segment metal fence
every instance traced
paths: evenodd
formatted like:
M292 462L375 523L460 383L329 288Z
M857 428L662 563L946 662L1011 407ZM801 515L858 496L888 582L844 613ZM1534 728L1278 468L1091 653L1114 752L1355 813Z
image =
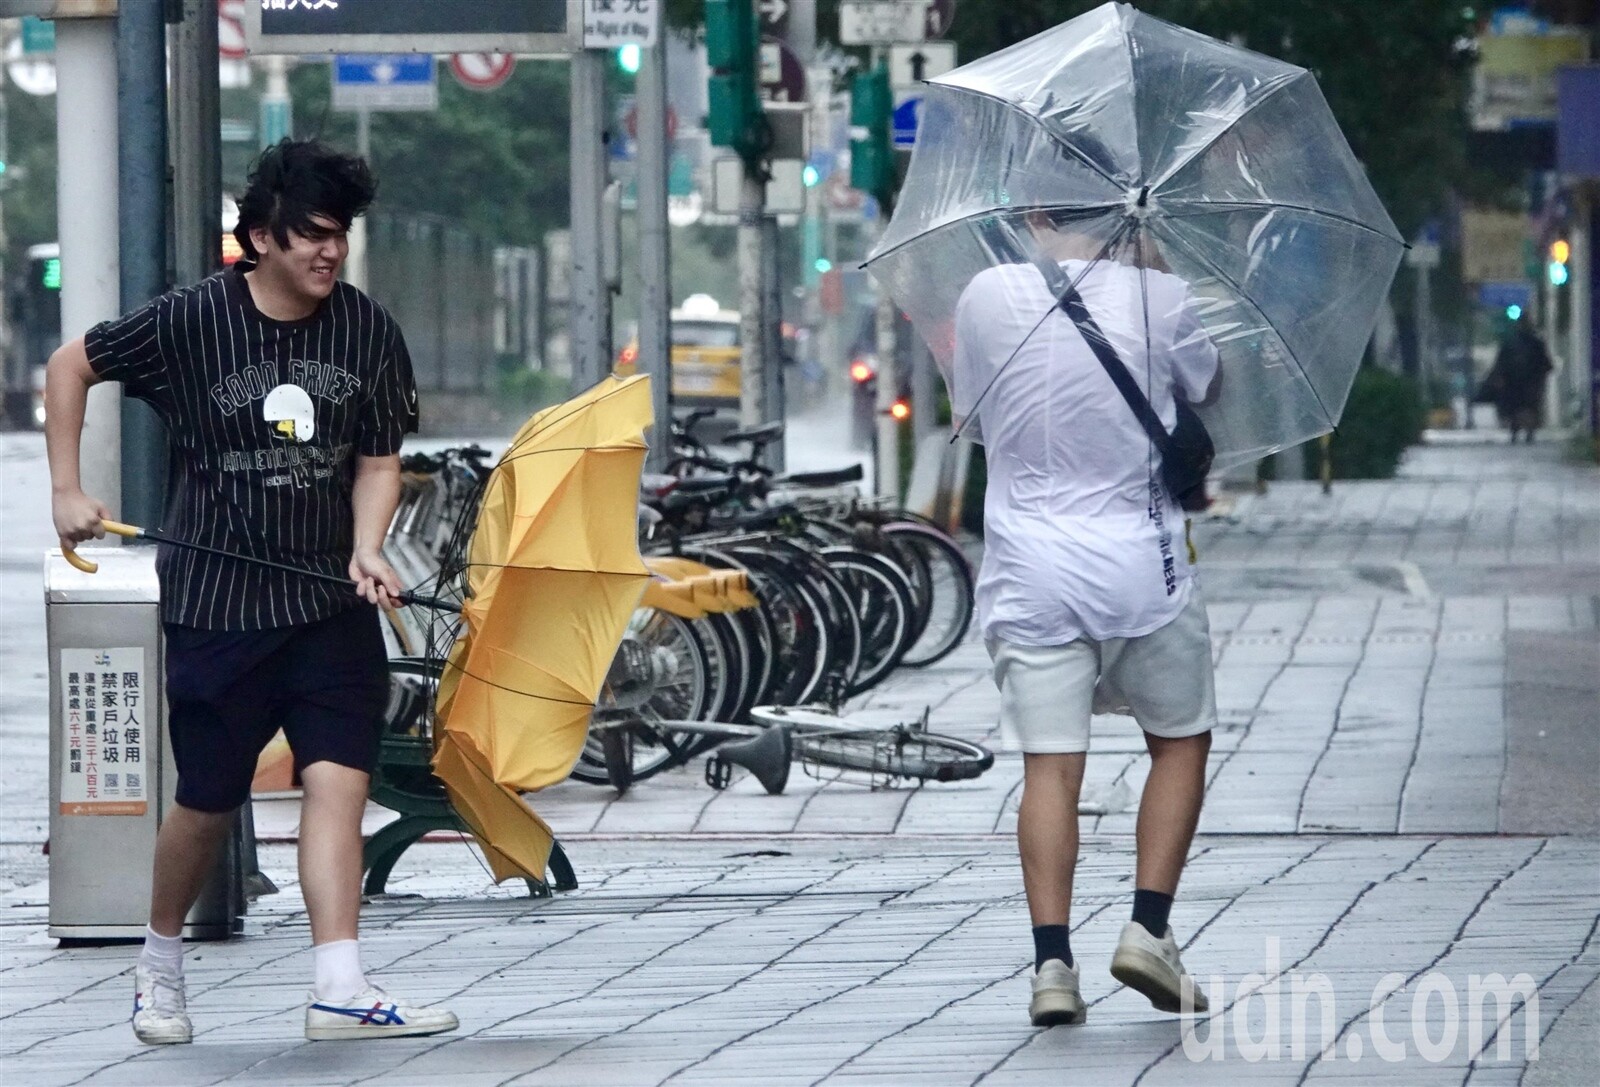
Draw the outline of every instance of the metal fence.
M540 366L537 337L525 331L540 328L536 251L496 245L492 239L435 216L374 213L368 223L368 283L371 296L390 310L402 326L420 390L466 393L492 392L497 386L497 356L509 354L531 368Z

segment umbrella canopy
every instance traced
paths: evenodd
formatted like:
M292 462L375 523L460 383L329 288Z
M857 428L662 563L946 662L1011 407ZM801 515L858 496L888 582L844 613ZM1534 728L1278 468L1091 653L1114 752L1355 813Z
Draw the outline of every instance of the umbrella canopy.
M539 412L519 431L489 477L470 544L463 634L453 646L439 684L436 706L434 766L456 809L483 846L498 881L516 876L542 878L554 837L518 794L565 780L583 747L591 712L625 629L651 577L636 544L637 495L652 410L648 377L606 380L572 400Z
M963 434L980 440L984 389L964 389L955 365L958 308L974 279L992 267L1054 261L1072 278L1121 358L1135 371L1154 350L1152 328L1197 322L1216 349L1222 382L1199 412L1216 445L1218 467L1247 461L1329 431L1336 424L1404 246L1309 72L1163 22L1123 4L1109 3L1053 29L941 76L926 87L916 147L894 216L867 265L925 338L951 389L952 403L970 408ZM1019 321L1018 344L1047 323L1058 291L1036 302L1038 322ZM1118 322L1096 303L1100 300L1138 319Z

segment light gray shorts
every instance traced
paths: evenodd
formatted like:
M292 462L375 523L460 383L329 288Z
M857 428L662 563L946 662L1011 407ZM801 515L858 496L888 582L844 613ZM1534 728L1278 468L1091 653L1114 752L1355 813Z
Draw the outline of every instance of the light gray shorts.
M1100 642L1083 638L1061 646L1019 646L992 637L987 642L1001 699L1001 730L1005 749L1041 754L1078 753L1089 750L1090 718L1093 713L1130 713L1144 731L1166 739L1198 735L1215 727L1217 719L1209 624L1201 594L1196 584L1184 609L1169 623L1144 636Z

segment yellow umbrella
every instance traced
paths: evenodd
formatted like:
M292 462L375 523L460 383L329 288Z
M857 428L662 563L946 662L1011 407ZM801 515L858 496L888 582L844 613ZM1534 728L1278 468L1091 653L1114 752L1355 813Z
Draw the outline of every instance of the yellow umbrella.
M564 780L582 750L591 712L625 628L651 576L640 557L636 540L638 486L652 411L648 377L606 380L570 401L539 412L519 431L489 478L468 552L468 598L462 610L464 632L452 648L440 682L436 706L434 767L455 807L485 850L496 878L543 878L554 835L518 795Z

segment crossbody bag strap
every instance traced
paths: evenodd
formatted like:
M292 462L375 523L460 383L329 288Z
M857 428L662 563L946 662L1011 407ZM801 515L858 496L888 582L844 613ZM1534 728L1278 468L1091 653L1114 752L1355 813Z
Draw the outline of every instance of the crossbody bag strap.
M1150 438L1165 457L1170 454L1171 437L1147 399L1089 311L1076 288L1057 266L1044 257L1035 262L1058 306L1074 324Z

